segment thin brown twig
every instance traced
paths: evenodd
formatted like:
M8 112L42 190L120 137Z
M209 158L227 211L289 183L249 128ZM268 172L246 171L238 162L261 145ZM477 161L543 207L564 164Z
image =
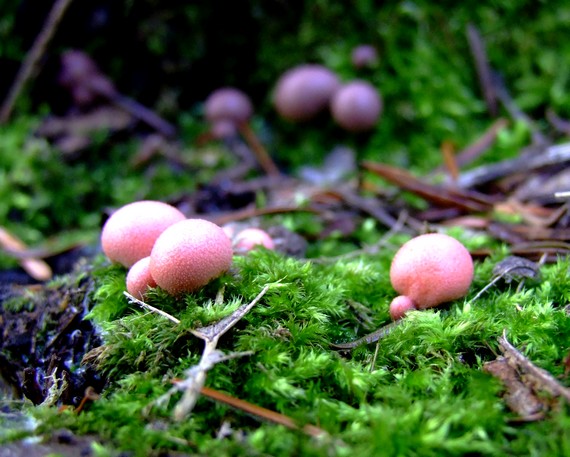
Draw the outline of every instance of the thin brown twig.
M239 126L239 130L250 147L262 169L270 176L278 176L281 174L279 170L265 148L251 128L249 124L246 123Z
M570 161L570 143L562 143L562 144L551 146L546 148L540 153L531 157L526 157L522 156L483 166L470 170L461 174L458 179L458 185L463 188L467 188L480 185L523 170L528 172L534 170L544 167L557 164L561 165Z
M480 84L487 107L488 111L492 116L496 116L498 111L497 102L497 95L494 88L493 81L492 71L490 66L485 48L484 42L476 26L470 23L467 27L467 36L470 49L475 63L476 71L478 75Z
M456 161L458 166L461 167L469 164L487 150L493 143L496 140L498 132L502 129L508 126L509 122L506 118L499 118L483 133L481 137L461 151L456 156Z
M256 416L284 426L294 430L300 430L312 437L320 437L328 435L326 431L314 425L308 424L301 427L290 417L232 396L211 388L205 387L201 387L201 394L209 398L226 404L237 409Z
M455 152L455 147L451 141L444 141L441 146L441 151L445 166L453 183L456 182L459 175L459 168Z
M227 223L243 220L265 215L279 214L297 212L304 212L318 214L321 212L320 210L309 206L298 206L294 205L290 206L285 205L281 206L267 207L264 208L248 207L234 211L230 213L215 216L209 219L219 225L223 225Z
M516 103L510 93L502 76L497 72L492 72L493 83L497 98L513 119L524 122L531 132L533 146L544 147L552 143L540 130L535 121L528 116Z
M0 124L8 121L14 106L15 102L27 81L32 77L37 65L47 46L53 37L60 22L65 12L71 4L72 0L56 0L44 24L44 25L26 56L5 99L0 112Z
M21 266L32 278L41 281L45 281L51 278L53 274L51 267L45 262L39 258L31 257L20 258L16 256L13 257L17 257ZM0 226L0 249L1 249L8 253L19 253L27 251L27 247L21 240L4 228Z

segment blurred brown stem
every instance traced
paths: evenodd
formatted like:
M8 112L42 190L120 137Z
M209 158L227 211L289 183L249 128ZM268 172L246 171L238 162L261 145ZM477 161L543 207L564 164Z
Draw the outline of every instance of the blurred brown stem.
M270 156L249 125L246 123L241 125L239 129L241 133L252 150L261 168L270 176L279 176L280 172Z
M70 4L73 0L56 0L49 14L43 27L26 56L5 99L0 112L0 124L6 123L9 119L16 100L23 88L26 82L32 77L38 62L44 53L47 46L55 34L57 27Z

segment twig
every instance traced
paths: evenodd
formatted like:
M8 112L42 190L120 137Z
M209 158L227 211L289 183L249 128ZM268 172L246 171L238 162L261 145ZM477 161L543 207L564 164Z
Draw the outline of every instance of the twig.
M248 123L239 126L239 130L250 147L262 169L270 176L278 176L281 174L279 170L263 145L259 140Z
M353 341L345 343L335 344L331 343L330 346L336 349L343 350L348 350L353 349L364 344L368 344L379 341L382 338L390 334L394 329L396 327L402 323L402 320L399 320L383 326L371 333L365 336Z
M509 113L513 119L523 121L531 131L533 144L536 146L544 146L552 143L540 132L540 131L533 120L517 106L509 92L502 76L497 72L492 72L494 88L498 99Z
M267 284L261 291L250 303L240 306L238 309L228 316L222 319L218 322L208 326L193 330L190 332L199 338L209 341L217 343L218 339L229 330L251 310L272 286L276 286L276 284Z
M504 275L508 273L509 269L503 273L504 274L499 275L494 278L487 284L470 300L468 304L470 304L474 302L501 279ZM519 267L511 267L511 271Z
M53 274L50 266L41 259L32 257L24 257L22 258L17 255L13 255L18 259L21 266L31 277L39 281L45 281L51 278ZM18 238L4 228L0 226L0 248L7 252L16 254L24 252L27 250L27 246Z
M456 181L459 175L459 168L455 153L455 148L452 142L447 140L442 143L441 147L441 151L445 167L450 177L452 182Z
M330 189L328 192L343 201L347 204L361 211L370 215L385 226L389 228L397 224L396 219L391 215L379 204L378 200L361 196L348 189Z
M25 84L32 76L41 57L44 53L47 46L55 34L56 29L69 5L71 4L72 0L56 0L46 20L42 29L38 35L22 64L8 93L0 111L0 123L6 123L10 116L15 102Z
M467 36L470 48L474 61L480 84L487 107L488 111L492 116L496 116L498 111L497 104L497 95L494 88L491 68L489 64L483 40L476 26L470 23L467 27Z
M156 113L150 109L135 100L122 95L116 94L112 96L108 96L108 94L100 93L101 95L106 96L111 103L128 113L137 119L145 123L159 132L167 138L173 138L176 134L176 128L171 124Z
M457 181L457 185L464 188L467 188L483 184L522 170L526 172L551 165L560 164L570 161L570 143L564 143L562 144L548 147L540 154L529 157L519 157L502 161L494 164L482 166L465 172L460 175Z
M271 287L277 287L277 282L266 285L256 297L249 303L241 306L228 316L211 325L196 329L190 330L192 334L203 340L205 344L200 361L185 372L185 379L176 382L174 387L156 401L147 406L147 410L156 404L161 404L167 401L176 391L183 391L183 396L174 408L173 416L175 420L181 421L192 411L204 386L207 372L218 363L236 358L253 354L251 351L239 352L232 352L225 354L217 349L219 338L232 328L247 312L253 308ZM137 303L141 304L140 300L134 299ZM149 309L149 305L143 304Z
M158 314L176 324L180 324L180 320L163 311L148 304L136 298L132 295L125 291L122 293L128 298L131 303L137 304L143 308L154 313Z
M570 121L567 120L560 117L550 108L546 112L546 118L548 121L557 131L566 135L570 135Z
M493 144L497 137L498 132L510 123L504 118L499 118L484 132L482 136L457 154L456 158L457 164L461 167L467 165L477 158Z
M316 426L308 424L301 427L290 417L251 403L241 399L233 397L219 391L206 387L202 387L201 392L204 396L223 403L245 412L284 426L294 430L300 430L312 437L322 437L328 435L326 431Z

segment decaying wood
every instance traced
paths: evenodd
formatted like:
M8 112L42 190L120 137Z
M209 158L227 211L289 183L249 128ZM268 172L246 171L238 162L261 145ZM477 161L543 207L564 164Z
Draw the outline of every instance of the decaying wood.
M531 420L542 419L545 411L547 407L533 392L531 388L522 381L516 369L510 365L507 359L503 357L499 357L495 360L485 363L483 369L497 379L504 385L506 390L503 397L507 406L523 420Z
M545 398L543 394L547 394L552 399L563 399L570 404L570 389L560 384L558 380L547 371L535 365L508 341L505 332L498 340L502 355L495 360L485 364L483 369L501 381L506 390L505 401L511 410L519 415L522 420L535 420L542 419L545 413L551 406L551 399Z
M565 387L553 376L547 371L535 365L508 341L505 332L498 340L500 349L510 365L523 375L523 379L525 383L531 386L534 391L539 392L544 392L554 397L563 398L570 404L570 388Z

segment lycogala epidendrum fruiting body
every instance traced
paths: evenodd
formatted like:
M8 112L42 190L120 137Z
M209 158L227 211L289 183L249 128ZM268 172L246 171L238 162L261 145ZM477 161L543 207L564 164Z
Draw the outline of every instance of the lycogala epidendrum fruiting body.
M175 207L159 201L145 200L128 204L120 208L112 214L103 226L101 237L102 250L110 260L119 263L128 268L140 259L149 256L155 242L159 235L169 226L185 219L185 215Z
M161 234L156 241L150 255L150 272L157 285L171 294L175 295L186 292L192 292L204 286L228 270L232 263L233 253L231 240L219 226L211 222L201 219L188 219L172 225Z
M405 243L396 254L392 262L390 270L390 277L393 288L401 295L394 299L390 306L390 313L393 319L397 319L403 316L409 309L423 309L460 298L467 294L473 279L474 268L472 258L468 251L459 241L445 234L433 233L418 236Z

